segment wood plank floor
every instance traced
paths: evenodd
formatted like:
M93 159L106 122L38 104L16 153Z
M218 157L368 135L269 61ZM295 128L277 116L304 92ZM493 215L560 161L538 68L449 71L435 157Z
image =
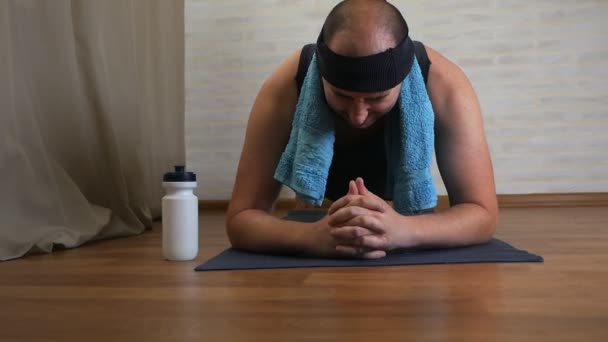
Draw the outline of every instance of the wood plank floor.
M93 243L79 248L0 263L0 341L286 341L296 340L367 341L441 340L458 341L608 341L608 207L587 208L549 208L503 209L497 236L515 246L543 256L545 263L433 265L363 268L334 268L193 272L195 266L229 246L223 228L224 216L222 212L205 211L201 213L200 255L193 262L167 262L161 257L161 224L140 236Z

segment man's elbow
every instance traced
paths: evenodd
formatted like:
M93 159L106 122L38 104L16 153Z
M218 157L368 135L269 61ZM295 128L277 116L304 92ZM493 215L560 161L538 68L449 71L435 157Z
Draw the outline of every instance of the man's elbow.
M480 230L479 234L480 242L484 243L489 241L493 238L497 228L498 222L498 207L489 209L484 207L484 213L482 221L480 226Z
M238 214L228 216L226 220L225 227L226 233L230 244L232 248L241 249L246 249L246 246L244 244L246 239L243 238L242 230L238 222L238 217L237 219Z

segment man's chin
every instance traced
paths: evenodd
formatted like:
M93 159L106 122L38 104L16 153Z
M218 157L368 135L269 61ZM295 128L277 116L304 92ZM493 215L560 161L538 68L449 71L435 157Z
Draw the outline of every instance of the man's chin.
M350 126L355 129L365 129L369 128L374 124L370 123L364 123L360 125L352 124L354 123L349 123Z
M350 121L342 116L338 116L339 120L344 124L349 127L355 129L359 129L363 130L365 129L372 128L375 124L379 122L381 120L367 120L362 123L363 124L356 124Z
M353 128L358 129L368 129L373 127L381 120L368 120L366 121L360 125L356 125L352 123L349 122L348 124Z

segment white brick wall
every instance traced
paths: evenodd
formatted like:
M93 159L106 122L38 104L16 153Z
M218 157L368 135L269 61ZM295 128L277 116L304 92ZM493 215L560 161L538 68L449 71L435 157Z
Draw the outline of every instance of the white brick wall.
M393 1L403 13L410 26L412 37L436 49L461 66L469 76L478 93L484 114L486 131L491 147L498 193L608 192L608 37L608 0L478 0L420 1ZM315 40L326 15L337 1L285 0L229 1L186 0L186 136L187 164L199 174L198 196L202 199L228 199L231 192L250 107L263 80L292 50ZM434 170L440 193L445 194L437 169Z

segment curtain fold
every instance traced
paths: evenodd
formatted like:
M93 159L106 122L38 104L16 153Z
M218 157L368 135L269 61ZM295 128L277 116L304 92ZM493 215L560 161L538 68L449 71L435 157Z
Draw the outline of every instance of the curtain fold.
M43 1L10 0L0 3L0 261L16 258L30 252L49 252L56 246L71 248L96 239L126 236L141 233L160 212L162 174L176 164L184 164L184 40L183 1L143 0L121 0L103 1L65 0Z

